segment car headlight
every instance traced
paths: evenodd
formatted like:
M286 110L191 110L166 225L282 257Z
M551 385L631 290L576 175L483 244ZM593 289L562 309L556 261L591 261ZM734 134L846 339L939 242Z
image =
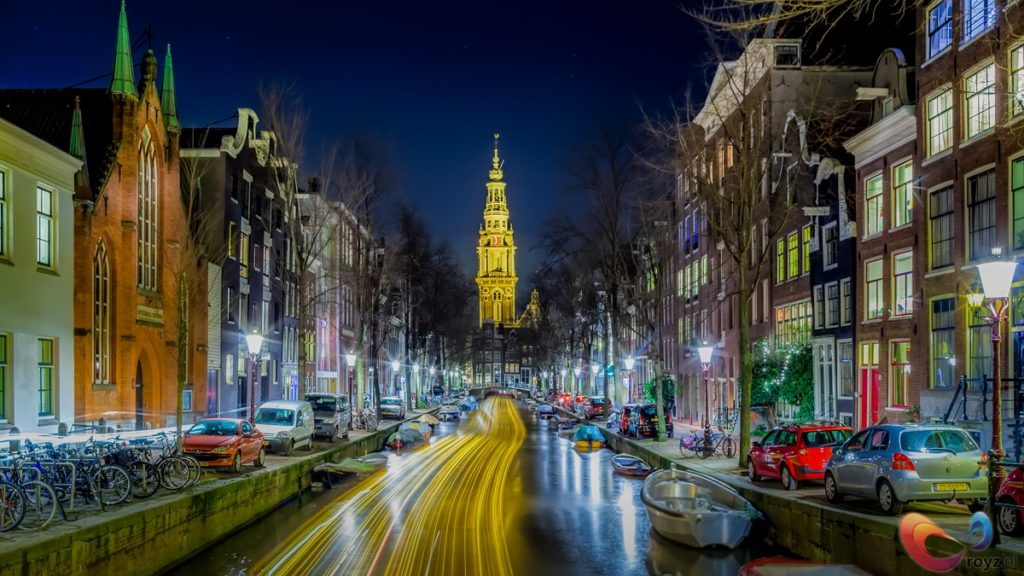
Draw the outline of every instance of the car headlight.
M231 448L230 446L218 446L212 450L212 452L217 453L221 453L221 454L229 452Z
M276 438L281 439L283 439L289 437L290 433L287 431L281 431L283 432L279 432L276 436Z

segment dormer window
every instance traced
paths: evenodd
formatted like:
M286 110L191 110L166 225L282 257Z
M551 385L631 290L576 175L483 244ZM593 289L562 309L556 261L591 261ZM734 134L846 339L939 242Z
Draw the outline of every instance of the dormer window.
M775 46L775 67L793 67L800 66L800 48L799 44L781 44Z

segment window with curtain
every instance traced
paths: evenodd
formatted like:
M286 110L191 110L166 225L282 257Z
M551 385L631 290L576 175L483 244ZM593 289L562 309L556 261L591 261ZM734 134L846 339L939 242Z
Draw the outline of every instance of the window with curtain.
M955 345L955 298L942 298L931 301L930 326L930 339L932 362L932 378L929 383L932 388L951 388L955 383Z
M913 164L911 160L892 168L892 180L893 208L891 222L891 228L898 228L910 224L912 220L913 190Z
M810 272L810 248L812 232L812 227L809 225L805 225L802 229L801 259L802 265L802 271L805 275Z
M36 192L37 205L36 212L36 248L37 256L36 261L38 265L49 268L54 268L54 220L53 191L42 187L37 187Z
M913 311L913 251L908 251L894 254L892 258L893 266L893 316L899 316L910 315Z
M1011 166L1011 207L1013 223L1012 224L1012 241L1014 250L1024 249L1024 158L1017 158L1012 161Z
M954 224L953 201L953 194L952 187L948 187L932 192L929 196L929 220L930 260L931 268L936 269L951 266L953 262Z
M881 174L866 180L864 185L865 219L865 236L870 237L882 233L884 222L883 179Z
M798 277L800 273L800 240L797 232L793 232L788 235L788 278L792 279Z
M953 12L952 5L952 0L941 0L928 9L928 59L939 54L952 44L952 16Z
M865 262L865 318L869 320L883 317L885 304L882 287L883 283L883 260L881 258Z
M949 149L952 145L953 126L952 89L946 89L928 98L927 103L927 129L928 157Z
M992 248L996 246L996 212L995 169L970 177L967 181L968 223L969 237L969 250L968 259L972 261L989 258L992 253Z
M1010 115L1015 116L1019 115L1024 112L1024 43L1011 49L1009 53Z
M993 375L992 350L992 329L988 319L989 312L983 307L970 309L968 317L968 358L967 375L972 381L970 385L974 388L980 388L983 377L991 379Z
M995 64L989 64L964 78L963 93L965 116L965 130L964 137L969 139L991 128L995 123Z
M910 384L911 370L909 355L911 347L909 341L892 341L890 345L891 353L891 364L889 394L889 405L897 407L907 406L908 393Z

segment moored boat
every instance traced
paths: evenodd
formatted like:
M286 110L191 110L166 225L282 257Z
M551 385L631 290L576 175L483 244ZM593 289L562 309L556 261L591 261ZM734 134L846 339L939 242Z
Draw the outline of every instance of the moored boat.
M660 534L676 542L698 548L718 546L733 549L740 545L750 532L752 521L760 517L760 513L744 498L727 485L711 477L684 470L666 469L649 474L640 495L647 509L652 527Z
M640 477L646 477L653 471L652 466L642 459L632 455L626 454L616 454L611 461L614 471L625 476Z
M604 436L596 426L586 424L574 426L570 440L574 443L574 447L578 450L598 450L602 448L605 442Z

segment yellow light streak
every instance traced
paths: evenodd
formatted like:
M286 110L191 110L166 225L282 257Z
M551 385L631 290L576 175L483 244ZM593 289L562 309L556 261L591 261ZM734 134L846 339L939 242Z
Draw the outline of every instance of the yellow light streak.
M486 399L458 434L437 439L430 446L395 460L388 470L372 476L353 487L294 532L282 545L257 565L256 574L404 575L409 574L484 574L500 576L513 573L506 542L503 503L509 472L527 433L513 401L507 398Z

